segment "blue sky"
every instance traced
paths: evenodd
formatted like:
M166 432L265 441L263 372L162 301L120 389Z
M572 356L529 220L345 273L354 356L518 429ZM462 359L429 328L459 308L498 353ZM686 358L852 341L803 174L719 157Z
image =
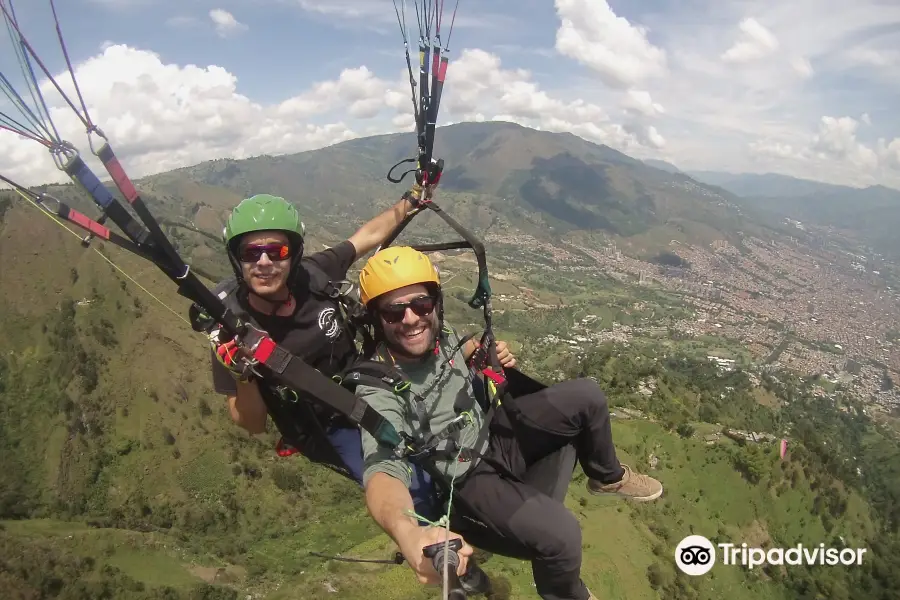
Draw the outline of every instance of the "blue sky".
M792 0L651 0L644 2L589 0L462 0L451 40L451 63L440 122L501 119L549 130L570 132L641 158L661 158L687 169L774 172L855 185L881 183L900 187L900 120L895 107L900 85L900 3L883 0ZM137 176L218 157L303 151L353 137L409 129L411 110L401 40L391 0L57 0L65 38L91 111ZM58 177L43 148L0 131L0 171L32 183ZM56 74L63 69L47 0L19 0L15 4L22 29ZM84 133L54 95L47 93L63 136L81 146ZM12 75L8 40L0 44L0 70ZM445 0L444 28L448 28L455 0ZM413 36L417 30L410 0L407 19Z
M306 89L315 81L331 79L342 69L365 65L375 72L389 72L404 67L403 47L392 0L372 0L348 2L269 0L214 1L188 0L57 0L57 9L72 59L76 63L98 53L105 41L157 52L165 63L224 66L239 79L242 90L261 102L276 102ZM554 29L535 26L556 19L552 4L539 0L497 0L488 11L471 0L463 0L451 38L451 52L466 47L478 47L490 51L504 51L511 67L535 68L535 62L550 62L534 53L516 57L516 47L553 49ZM50 59L57 58L56 37L48 0L19 1L15 6L24 32L32 43ZM247 28L245 34L218 36L208 11L218 8L229 12ZM413 34L417 31L412 0L407 1L407 22ZM445 1L445 28L449 27L453 7ZM49 60L55 67L63 67L62 60ZM363 19L347 16L358 10ZM516 11L530 15L529 19L515 15Z

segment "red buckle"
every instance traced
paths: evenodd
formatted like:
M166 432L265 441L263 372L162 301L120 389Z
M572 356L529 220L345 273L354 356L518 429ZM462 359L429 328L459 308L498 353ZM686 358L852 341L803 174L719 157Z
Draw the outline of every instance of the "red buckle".
M277 346L275 342L269 337L264 337L258 344L254 353L254 358L261 363L266 364L266 362L271 356Z
M289 457L295 454L300 453L300 450L283 442L283 438L280 438L276 444L276 450L277 454L281 457Z
M482 372L485 376L489 378L497 385L501 385L505 383L505 377L501 374L494 371L489 367L482 370Z

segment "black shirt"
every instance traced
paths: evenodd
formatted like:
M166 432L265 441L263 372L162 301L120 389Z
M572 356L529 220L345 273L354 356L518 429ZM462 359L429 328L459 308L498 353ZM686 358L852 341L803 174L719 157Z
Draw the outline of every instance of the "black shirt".
M356 259L355 247L347 240L336 246L302 258L301 263L302 268L293 286L292 292L296 301L296 307L293 316L272 316L257 312L249 306L245 295L239 296L241 305L264 331L277 343L329 377L349 366L356 356L357 350L354 342L341 325L339 304L335 301L310 294L310 282L309 263L312 262L333 281L347 280L347 271ZM214 391L233 397L237 392L236 382L226 368L213 356L212 361ZM317 412L321 413L321 407L317 406Z

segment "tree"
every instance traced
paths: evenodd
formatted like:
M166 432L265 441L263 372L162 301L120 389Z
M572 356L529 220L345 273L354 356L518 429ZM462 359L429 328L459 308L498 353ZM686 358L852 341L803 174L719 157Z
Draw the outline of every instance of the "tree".
M709 403L703 403L699 409L699 419L704 422L713 424L719 422L719 413L715 406Z
M665 568L658 562L655 562L648 567L647 572L648 581L653 589L658 590L669 586L673 583L674 578L671 572Z
M683 438L689 438L693 436L695 432L695 428L688 423L682 423L676 427L676 432Z
M766 462L767 458L757 445L745 445L735 452L733 458L734 467L751 483L756 484L762 479L767 470Z

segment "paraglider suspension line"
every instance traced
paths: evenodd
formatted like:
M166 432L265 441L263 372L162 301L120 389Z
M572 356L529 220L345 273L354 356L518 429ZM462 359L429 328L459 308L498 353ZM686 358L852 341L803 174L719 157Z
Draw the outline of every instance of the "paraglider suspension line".
M405 559L402 553L398 551L395 554L393 559L365 559L334 556L316 552L310 552L310 556L315 556L327 559L345 562L360 563L387 564L402 565Z

